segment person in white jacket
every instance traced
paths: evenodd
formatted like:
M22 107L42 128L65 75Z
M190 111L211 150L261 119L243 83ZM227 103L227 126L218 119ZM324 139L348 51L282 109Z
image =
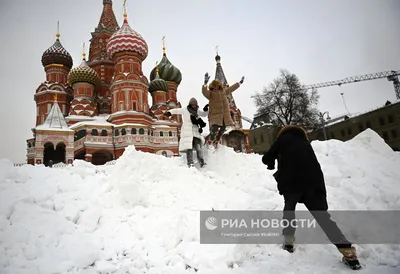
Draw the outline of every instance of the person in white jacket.
M179 151L187 154L187 163L189 167L194 167L193 158L193 149L196 149L197 158L199 162L201 167L202 167L206 164L203 157L201 136L202 128L206 126L205 122L199 117L208 117L208 111L205 112L200 110L196 98L191 98L187 107L185 108L177 108L171 109L163 114L168 117L172 115L182 115L182 124L180 140L179 145Z

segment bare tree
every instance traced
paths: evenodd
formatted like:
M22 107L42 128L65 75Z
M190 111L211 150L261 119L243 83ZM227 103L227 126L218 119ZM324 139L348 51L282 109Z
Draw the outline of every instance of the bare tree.
M319 96L316 89L310 90L305 89L295 74L291 74L286 70L280 70L280 76L274 80L268 87L263 89L261 93L257 93L254 97L258 115L267 114L271 119L272 123L278 126L282 126L291 124L300 125L311 128L318 128L320 123L317 106L319 98Z

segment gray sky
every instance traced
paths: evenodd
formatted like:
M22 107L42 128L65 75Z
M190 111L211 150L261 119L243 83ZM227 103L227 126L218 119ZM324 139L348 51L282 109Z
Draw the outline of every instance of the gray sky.
M129 25L144 37L149 47L149 55L143 64L143 70L148 77L157 60L162 58L162 36L166 36L168 59L182 71L183 79L178 91L178 99L184 104L194 95L202 106L207 102L200 92L205 72L215 75L215 46L219 44L219 53L228 82L232 84L240 79L243 74L246 78L244 84L234 95L237 104L244 116L253 117L256 109L250 96L259 91L279 75L279 69L284 68L296 74L304 84L310 84L341 79L346 77L383 71L400 69L400 1L396 0L253 0L242 1L224 0L204 0L200 1L176 0L127 0ZM0 0L0 29L2 33L0 79L3 96L0 105L2 136L0 144L0 158L8 158L15 162L24 162L26 158L26 139L32 136L31 130L35 122L36 109L33 97L36 89L46 78L41 62L42 53L54 43L58 19L60 23L61 42L74 59L74 67L80 64L83 41L88 45L90 34L98 24L102 9L102 0L17 0ZM344 92L349 112L364 112L382 105L388 100L396 100L392 83L382 79L320 89L320 110L329 111L332 117L345 112L340 92ZM114 11L121 26L123 16L123 0L113 0ZM243 120L244 127L248 128L249 124Z

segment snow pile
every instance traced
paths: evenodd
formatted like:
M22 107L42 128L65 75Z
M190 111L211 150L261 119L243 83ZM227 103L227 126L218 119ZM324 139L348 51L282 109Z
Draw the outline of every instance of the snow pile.
M334 245L303 245L293 254L289 254L277 245L199 245L199 211L213 209L240 210L282 210L284 200L277 192L272 173L262 163L259 155L238 154L227 148L222 148L215 153L205 152L207 167L202 170L186 168L186 157L169 158L137 151L130 146L114 166L94 166L83 161L75 161L73 166L52 169L41 166L14 167L10 161L4 159L0 161L0 273L188 273L198 269L199 273L348 273L348 269L339 263L340 257ZM400 155L390 150L381 138L374 132L367 130L349 142L332 141L312 142L325 174L330 209L370 209L399 210L400 206L398 181L400 177ZM396 245L357 245L360 259L364 267L361 273L400 273L400 248Z

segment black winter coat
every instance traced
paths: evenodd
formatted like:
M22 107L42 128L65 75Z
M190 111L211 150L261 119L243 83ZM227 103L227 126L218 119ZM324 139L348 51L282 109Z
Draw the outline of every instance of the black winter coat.
M313 149L307 138L307 134L302 128L294 126L286 126L280 132L277 139L269 150L262 156L262 161L269 169L273 170L275 167L275 160L278 160L278 170L274 175L275 179L277 180L279 193L282 195L286 193L303 193L306 191L312 191L313 193L322 195L326 197L326 191L323 173Z

